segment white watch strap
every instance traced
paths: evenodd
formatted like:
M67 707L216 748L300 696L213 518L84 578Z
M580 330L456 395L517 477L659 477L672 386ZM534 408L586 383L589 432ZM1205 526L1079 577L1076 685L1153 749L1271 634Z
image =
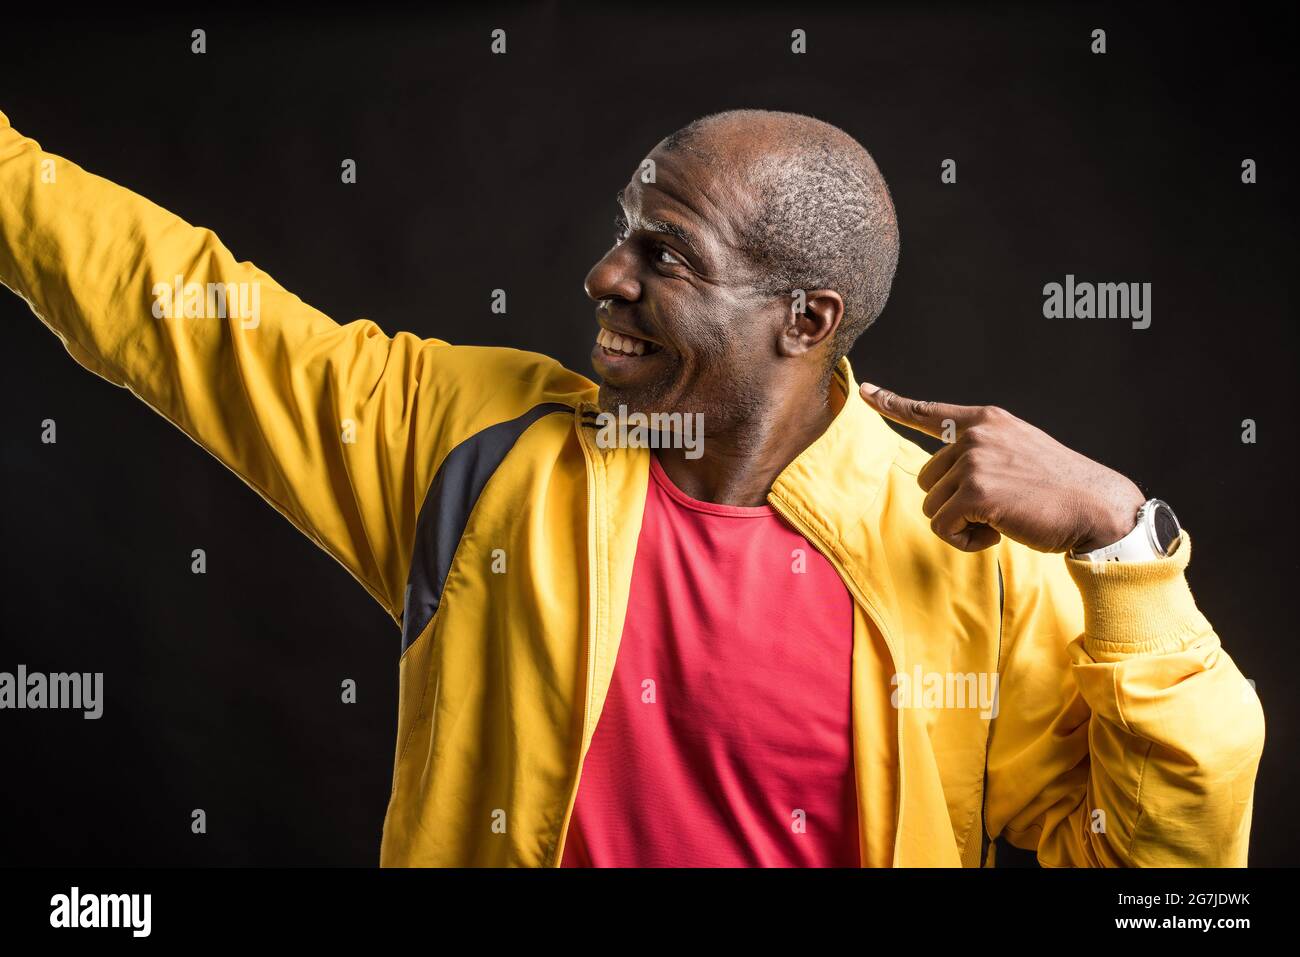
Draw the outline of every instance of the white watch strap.
M1149 525L1149 510L1154 500L1150 500L1139 509L1136 525L1127 535L1110 545L1082 554L1070 553L1070 557L1076 560L1095 563L1112 562L1146 562L1159 560L1165 557L1153 543Z

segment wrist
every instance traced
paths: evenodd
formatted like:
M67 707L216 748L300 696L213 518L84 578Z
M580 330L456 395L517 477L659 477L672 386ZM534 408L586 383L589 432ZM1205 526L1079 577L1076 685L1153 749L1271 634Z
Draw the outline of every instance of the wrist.
M1133 531L1137 524L1139 511L1147 499L1135 484L1128 482L1128 488L1116 494L1094 511L1087 532L1070 550L1073 554L1083 554L1114 544Z

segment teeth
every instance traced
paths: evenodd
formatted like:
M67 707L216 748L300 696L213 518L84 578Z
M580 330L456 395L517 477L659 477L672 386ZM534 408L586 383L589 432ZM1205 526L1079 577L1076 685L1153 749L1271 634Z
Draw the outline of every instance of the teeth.
M640 356L655 350L651 344L643 340L611 332L603 327L598 330L596 340L599 345L606 349L628 355Z

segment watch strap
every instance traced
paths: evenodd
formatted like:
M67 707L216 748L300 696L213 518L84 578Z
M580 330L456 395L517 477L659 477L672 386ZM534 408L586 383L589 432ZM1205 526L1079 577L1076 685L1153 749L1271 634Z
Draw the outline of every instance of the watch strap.
M1150 499L1139 508L1135 527L1126 535L1114 543L1092 551L1080 554L1070 551L1070 557L1075 560L1093 563L1116 562L1147 562L1163 559L1167 555L1160 549L1156 539L1152 512L1159 506L1167 507L1159 499Z

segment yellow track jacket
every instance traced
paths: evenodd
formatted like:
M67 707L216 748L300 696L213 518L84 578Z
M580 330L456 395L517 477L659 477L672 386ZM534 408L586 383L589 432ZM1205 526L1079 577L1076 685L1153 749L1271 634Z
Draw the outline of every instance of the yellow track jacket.
M339 325L227 250L216 236L40 147L0 118L0 280L29 303L81 366L130 391L204 447L355 576L401 628L400 687L393 779L381 845L381 865L559 865L583 763L618 652L647 486L648 449L596 447L596 385L545 356L504 348L458 346L405 333L390 337L369 319ZM931 533L916 478L929 453L896 434L860 397L847 359L835 375L837 414L828 430L781 472L767 499L837 570L855 599L851 724L864 866L977 866L991 864L990 837L1033 851L1044 866L1246 865L1255 775L1265 733L1261 705L1192 599L1185 577L1190 538L1165 562L1089 565L1006 541L981 553L961 553ZM259 318L155 318L160 286L252 283L259 291ZM976 677L997 675L997 708L943 694L900 694L899 675L959 688Z

